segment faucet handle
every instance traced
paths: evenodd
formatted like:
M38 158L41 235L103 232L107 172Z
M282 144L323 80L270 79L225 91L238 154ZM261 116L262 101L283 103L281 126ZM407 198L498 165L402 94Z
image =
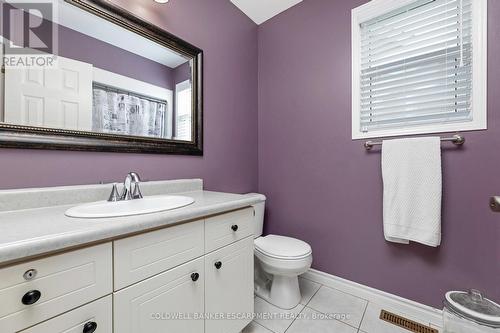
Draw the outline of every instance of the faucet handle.
M132 198L135 199L142 199L143 197L142 193L141 193L139 185L141 183L137 182L134 185L134 189L132 194Z
M121 199L121 197L119 193L118 194L117 184L115 183L113 183L113 185L111 193L108 199L108 202L113 202L120 201Z

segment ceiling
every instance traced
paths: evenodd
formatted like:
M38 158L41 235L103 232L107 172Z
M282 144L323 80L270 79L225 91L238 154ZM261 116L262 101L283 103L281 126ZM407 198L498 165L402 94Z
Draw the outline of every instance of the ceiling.
M88 12L66 2L61 2L58 4L59 8L59 13L54 17L53 21L59 24L94 38L156 62L172 68L175 68L189 60L179 54L151 40L134 33L111 22L101 18L98 16Z
M260 24L297 4L304 0L229 0L256 23Z

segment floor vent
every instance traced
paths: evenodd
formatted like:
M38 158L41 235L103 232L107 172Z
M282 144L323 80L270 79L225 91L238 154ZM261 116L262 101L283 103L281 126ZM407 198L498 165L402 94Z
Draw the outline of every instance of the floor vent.
M439 331L430 327L416 322L403 317L392 313L385 310L382 310L380 314L380 319L387 322L405 329L411 332L420 333L439 333Z

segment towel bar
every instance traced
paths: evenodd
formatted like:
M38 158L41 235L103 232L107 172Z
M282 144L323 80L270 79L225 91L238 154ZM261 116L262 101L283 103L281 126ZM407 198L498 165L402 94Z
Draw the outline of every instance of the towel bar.
M456 145L459 146L463 145L465 143L465 139L462 135L457 134L452 137L447 137L441 138L441 142L451 142ZM366 150L371 150L374 146L378 145L382 145L382 141L367 141L363 144Z

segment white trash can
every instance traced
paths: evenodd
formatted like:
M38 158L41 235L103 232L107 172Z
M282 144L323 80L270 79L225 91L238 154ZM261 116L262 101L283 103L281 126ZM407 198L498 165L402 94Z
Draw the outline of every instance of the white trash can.
M453 291L446 293L443 312L444 333L500 333L500 305L499 305L484 297L482 293L476 290L470 290L469 292Z

